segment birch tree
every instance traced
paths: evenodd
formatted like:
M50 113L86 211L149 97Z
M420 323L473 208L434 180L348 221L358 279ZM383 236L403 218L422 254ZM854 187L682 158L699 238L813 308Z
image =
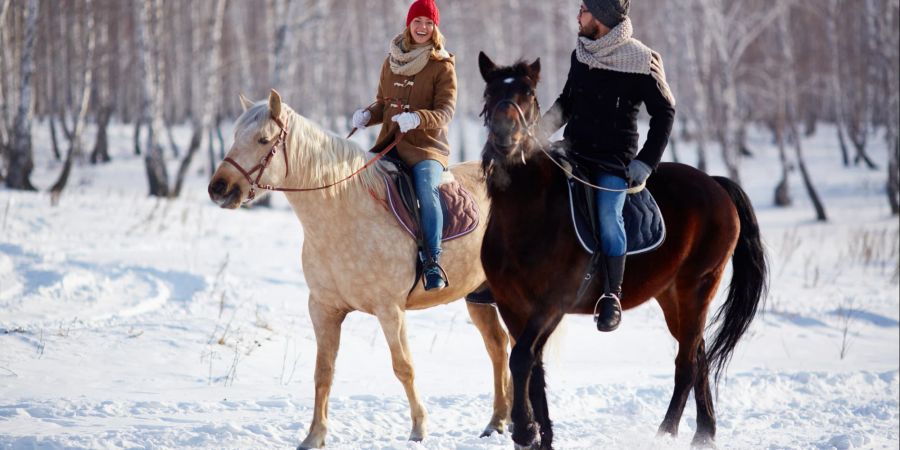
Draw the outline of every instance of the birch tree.
M66 185L71 172L73 155L81 154L81 137L91 96L95 45L95 28L94 15L92 9L92 0L84 0L84 22L83 31L87 35L84 48L83 63L83 68L81 76L81 87L80 98L77 104L78 108L74 117L72 130L66 133L69 144L63 169L59 177L50 189L51 195L51 201L54 206L58 203L61 194ZM64 118L61 122L65 122Z
M39 10L39 0L28 0L25 13L25 33L21 51L20 90L18 107L15 118L11 144L9 150L9 164L6 179L6 186L11 189L30 190L36 190L31 182L30 177L34 167L31 130L32 126L32 105L34 65L34 50L36 34L36 27Z
M137 50L140 56L138 60L143 81L142 86L142 112L140 121L148 127L145 149L145 165L148 178L150 196L164 197L168 195L168 177L163 154L163 149L159 143L162 119L158 93L160 89L159 80L154 73L155 63L151 46L151 41L157 41L158 26L154 26L151 20L159 6L159 0L144 0L143 5L136 8L137 17L135 21L135 34Z
M794 147L797 166L801 175L805 188L816 213L816 220L821 221L827 221L827 215L823 204L813 184L812 178L806 165L804 155L802 143L802 137L799 131L797 112L798 97L797 93L798 89L795 70L796 64L793 47L793 34L790 29L791 8L786 8L778 21L783 63L783 92L784 112L788 129L792 137Z
M179 167L175 185L172 191L172 197L180 196L184 179L193 158L201 144L204 131L211 129L220 85L220 60L222 31L227 0L215 0L213 6L208 26L209 46L207 50L208 58L205 71L202 75L207 84L199 110L199 115L195 115L193 121L193 132L187 152Z

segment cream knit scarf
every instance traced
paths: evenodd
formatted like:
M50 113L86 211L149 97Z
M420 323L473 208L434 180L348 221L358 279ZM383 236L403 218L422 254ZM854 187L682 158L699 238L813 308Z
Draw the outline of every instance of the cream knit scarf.
M406 76L413 76L420 72L427 65L428 61L432 54L434 47L432 43L420 44L414 44L411 49L407 50L403 47L404 34L403 32L391 41L390 48L390 67L392 72L397 75ZM441 50L437 55L442 58L446 58L450 56L445 50Z
M604 36L596 40L592 40L585 37L579 37L576 49L576 56L578 60L592 68L603 69L619 72L651 75L656 80L658 88L671 105L675 106L675 100L667 83L662 60L659 54L638 40L633 38L633 28L630 18L626 17L623 21Z

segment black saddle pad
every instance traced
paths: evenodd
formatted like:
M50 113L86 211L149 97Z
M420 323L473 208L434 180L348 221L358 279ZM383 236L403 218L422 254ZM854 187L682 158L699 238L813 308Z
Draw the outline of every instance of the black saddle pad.
M627 255L633 255L648 252L657 248L664 242L666 233L663 217L655 200L647 188L636 193L627 195L623 211L623 215L627 239ZM596 209L591 202L595 202L594 189L571 178L568 184L569 189L570 209L574 228L579 241L584 249L591 255L599 246L599 241L592 224L591 216ZM586 180L594 179L584 171L576 169L576 175L580 178Z

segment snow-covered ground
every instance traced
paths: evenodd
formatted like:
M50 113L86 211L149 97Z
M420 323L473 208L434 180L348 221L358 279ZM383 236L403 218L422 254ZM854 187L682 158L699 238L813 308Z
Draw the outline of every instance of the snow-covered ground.
M131 154L130 127L112 129L113 163L103 166L78 165L59 205L52 208L48 194L0 191L0 448L291 448L302 439L311 420L315 345L306 305L308 291L298 260L303 231L282 197L269 209L221 211L206 196L205 154L197 158L183 197L172 201L148 198L142 159ZM757 157L744 161L742 178L756 206L771 264L771 296L737 351L716 401L719 448L898 448L900 343L898 276L898 223L889 213L883 191L885 173L841 166L833 131L823 126L817 136L804 142L810 165L831 219L827 224L816 223L797 174L792 185L795 207L776 209L770 199L779 174L776 152L763 133L752 135ZM491 371L479 334L469 322L463 302L409 314L409 334L420 390L430 414L429 437L419 444L405 442L410 428L406 399L391 370L387 347L375 318L355 312L345 323L330 407L329 449L505 449L512 446L508 435L478 439L491 414ZM620 330L599 335L588 317L568 318L548 370L551 409L559 448L688 448L695 424L693 401L689 401L677 440L654 437L672 393L675 347L654 301L626 313ZM54 180L60 165L49 159L46 127L37 126L35 184L47 188ZM881 144L871 154L883 164L885 151Z

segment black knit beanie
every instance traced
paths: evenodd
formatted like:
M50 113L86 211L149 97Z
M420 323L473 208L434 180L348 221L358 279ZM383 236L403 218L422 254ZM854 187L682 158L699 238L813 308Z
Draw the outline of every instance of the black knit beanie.
M584 4L595 18L611 29L618 25L627 17L630 6L630 0L583 0Z

